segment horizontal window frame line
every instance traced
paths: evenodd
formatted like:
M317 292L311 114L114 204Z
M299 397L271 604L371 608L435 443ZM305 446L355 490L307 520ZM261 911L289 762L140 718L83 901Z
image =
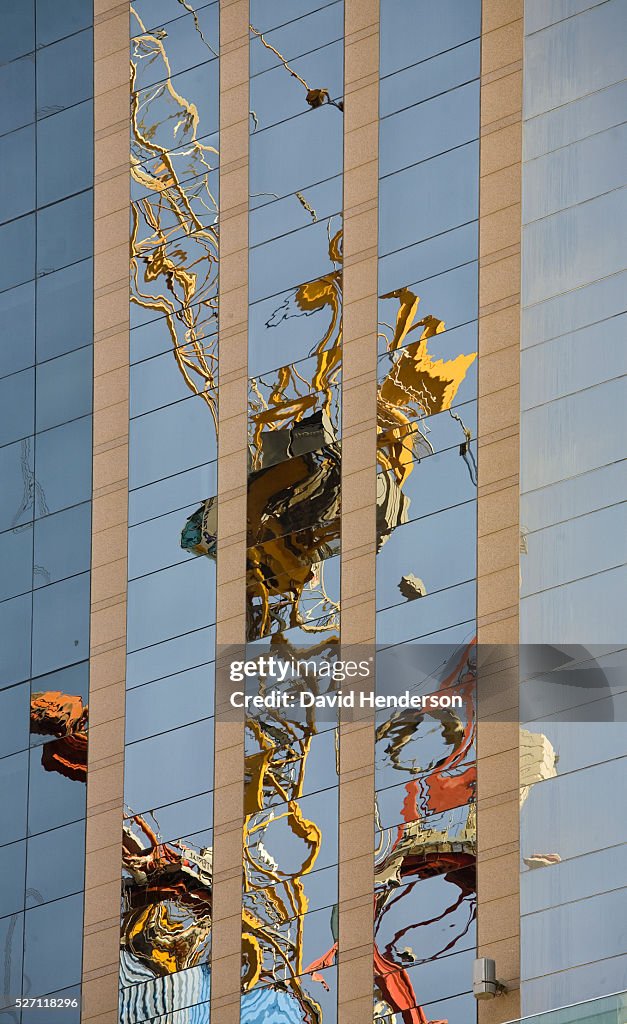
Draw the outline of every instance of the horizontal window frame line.
M547 213L542 216L526 221L521 221L521 225L522 231L532 226L543 222L553 217L558 216L600 199L602 199L615 193L627 190L627 181L622 184L603 192L599 192L594 195L562 207L554 211Z
M479 150L480 137L478 135L476 139L472 139L454 146L408 165L402 167L398 169L379 176L379 183L393 177L398 174L403 173L415 167L428 163L445 155L458 151L467 147L476 145ZM480 176L478 173L477 178L477 194L479 196ZM467 223L478 221L478 217ZM446 229L447 231L452 229Z
M311 11L307 11L306 13L295 18L270 27L266 29L261 30L263 35L295 23L313 15L334 5L335 3L340 2L344 3L344 0L330 0L330 2L323 4Z
M411 64L395 70L379 77L380 82L388 80L396 75L426 63L433 59L455 51L467 45L472 42L480 42L482 37L479 35L470 37L470 38L445 49L437 52Z
M542 32L544 32L573 19L585 13L589 10L593 10L600 6L602 6L606 3L610 2L610 0L597 0L597 2L574 14L568 15L542 27L525 34L525 39L530 39Z
M383 122L396 115L402 113L412 110L429 102L456 91L458 89L464 88L476 82L480 84L480 76L478 75L472 78L458 84L442 91L431 95L406 106L397 109L380 117L379 123ZM477 102L477 111L479 115L480 104ZM479 117L478 119L478 133L480 128ZM479 140L479 133L477 137Z

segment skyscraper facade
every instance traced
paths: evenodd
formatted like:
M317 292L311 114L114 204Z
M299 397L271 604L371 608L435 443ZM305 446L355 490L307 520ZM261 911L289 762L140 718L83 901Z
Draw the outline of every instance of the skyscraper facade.
M627 1023L626 736L622 642L625 596L625 87L627 8L623 0L133 0L25 0L3 11L0 231L5 257L0 273L0 467L0 692L2 1024L498 1024L535 1017L539 1024ZM267 703L269 658L290 666L283 706ZM478 957L494 961L498 992L490 1000L472 983ZM401 693L437 695L441 705L403 711L385 701ZM358 713L334 699L341 694L372 694Z

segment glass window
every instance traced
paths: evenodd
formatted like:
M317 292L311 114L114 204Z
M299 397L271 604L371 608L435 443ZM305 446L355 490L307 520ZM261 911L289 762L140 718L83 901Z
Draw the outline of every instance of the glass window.
M178 300L170 299L166 305L169 310L167 317L161 303L155 309L149 305L141 306L133 300L130 309L131 324L130 339L130 363L135 364L164 352L174 359L173 349L188 345L191 339L202 346L205 354L211 351L217 339L217 312L213 298L209 293L202 302L188 304L183 307L179 306ZM191 320L193 333L188 325Z
M147 135L155 146L169 150L174 140L180 146L185 140L180 137L181 130L191 133L191 118L188 128L183 124L173 140L173 114L176 120L183 115L190 103L196 107L198 120L195 124L195 138L200 139L217 131L219 126L219 77L218 61L211 60L199 66L172 76L170 84L175 94L183 99L184 107L179 99L173 100L171 91L163 85L141 89L142 82L137 82L137 98L143 112L143 121Z
M31 627L32 599L29 593L0 603L0 686L7 686L29 677L31 660Z
M58 513L38 519L35 524L35 550L34 554L35 568L33 583L35 587L41 587L89 570L91 551L91 503L84 503Z
M249 258L250 274L250 301L254 302L267 296L281 292L291 285L295 287L304 282L316 279L339 269L339 263L331 258L329 237L333 238L343 226L339 215L279 238L251 250Z
M548 485L570 476L574 476L617 461L624 457L623 440L627 432L627 409L625 379L609 381L523 413L521 427L525 440L521 458L522 490L527 491ZM594 429L586 429L589 423L594 423Z
M527 36L525 50L524 111L527 118L568 103L582 95L601 89L624 78L624 47L621 42L627 31L627 10L621 0L610 0L605 4L596 5L587 11L543 31Z
M524 952L521 965L525 973L522 977L533 977L563 970L576 965L597 961L615 956L618 950L624 950L627 937L627 887L617 891L579 900L536 914L521 917L521 944Z
M424 4L417 5L413 0L400 0L382 7L381 22L381 77L450 49L480 35L481 29L481 4L476 0L439 0L438 5Z
M132 651L157 644L161 641L184 634L215 622L215 563L207 557L198 556L183 563L131 581L128 588L128 650Z
M327 102L314 110L310 107L306 98L308 91L301 81L289 73L275 57L275 67L252 78L250 82L250 98L251 108L255 113L259 131L306 112L308 121L333 117L342 125L342 111ZM306 53L289 64L311 88L327 89L332 101L341 100L343 93L343 39L338 40L311 53ZM267 42L273 42L271 36Z
M528 223L623 186L625 182L624 167L627 162L627 125L620 125L607 130L595 132L592 136L526 163L524 170L523 205L523 223Z
M341 1L325 5L311 4L310 9L321 5L321 9L299 16L301 12L296 13L290 4L289 10L280 11L280 5L272 4L259 10L251 9L251 18L256 29L263 33L268 32L267 41L278 50L289 63L296 58L343 37L344 31L344 5ZM266 48L258 37L252 35L250 49L250 70L252 75L277 66L278 58ZM276 21L287 22L275 28L266 26L269 19Z
M0 377L33 365L35 360L35 347L34 330L35 308L34 300L35 288L34 282L30 282L19 287L11 289L0 294Z
M12 221L0 227L0 248L3 252L11 254L11 259L5 259L0 267L0 291L12 288L35 277L35 215L33 214Z
M380 147L379 174L383 176L469 142L478 137L479 125L479 82L474 82L446 92L442 95L417 104L385 118L380 123Z
M161 837L163 842L172 842L183 837L194 835L198 832L199 826L209 829L213 822L213 793L208 791L201 794L144 812L141 818ZM137 835L143 834L136 822L128 818L124 823L126 828Z
M426 238L476 219L478 215L478 144L473 142L461 148L381 179L380 184L379 250L381 255L414 243L416 239L416 224L420 224L420 234Z
M525 161L530 161L542 155L618 124L622 123L627 102L627 81L619 83L536 117L525 121L523 132L523 148Z
M3 488L0 494L0 530L7 530L32 520L35 483L32 451L33 449L32 438L26 438L20 442L0 448L0 478L3 482Z
M35 205L35 138L34 127L32 125L0 137L0 223L20 216L32 210Z
M30 752L30 769L28 803L28 832L30 836L56 828L84 817L86 799L84 749L82 766L78 764L79 753L67 745L62 738L32 748ZM57 985L64 982L57 978ZM70 763L74 757L76 762Z
M195 4L194 14L186 14L171 21L158 43L150 33L147 37L141 35L141 26L136 19L131 18L131 59L138 69L137 80L140 88L146 88L190 68L194 68L218 56L219 12L217 2L204 7ZM180 8L179 13L183 14L184 8Z
M565 971L551 974L525 981L521 988L522 1003L525 1014L541 1013L548 1007L572 1006L573 1002L584 1002L595 996L603 996L610 992L620 992L624 987L627 970L627 955L620 955L598 962L590 963ZM585 1024L585 1005L580 1011L579 1021Z
M87 99L93 94L93 32L89 29L59 41L40 50L37 55L37 117L41 118ZM72 68L72 74L68 74L68 68Z
M580 287L574 292L555 296L532 307L528 307L522 310L522 329L521 346L525 348L575 330L607 319L625 311L627 307L627 271Z
M188 349L184 353L171 347L160 355L134 363L130 369L130 416L135 417L155 409L164 407L186 398L194 393L185 379L182 366L178 361L188 355ZM145 328L138 328L135 332L145 330ZM185 369L189 373L190 368L186 365ZM150 326L156 326L154 321ZM162 324L163 320L155 323Z
M341 292L338 281L328 291L328 301L310 310L302 289L293 289L283 294L255 303L249 307L249 353L248 370L252 377L272 369L299 362L310 357L310 362L304 369L314 372L318 354L338 345L341 325Z
M4 98L0 112L0 136L34 122L35 118L35 55L33 54L0 66L0 94ZM6 39L6 26L2 36Z
M620 189L527 225L523 231L523 300L525 305L531 305L563 292L576 288L623 269L624 253L620 241L627 229L627 206L624 189ZM607 232L607 224L615 226L613 231Z
M27 682L19 685L0 690L0 758L27 749L29 745L30 717L30 687Z
M93 101L86 101L45 119L37 125L37 202L41 207L88 188L93 181Z
M213 719L207 719L125 747L125 802L131 811L138 813L156 808L164 802L174 802L211 789L213 780Z
M23 910L24 897L25 875L26 843L22 841L0 847L0 875L3 879L3 885L0 891L0 918L19 913Z
M181 562L187 562L195 555L183 548L181 533L189 519L199 506L190 506L186 509L182 509L143 523L129 530L128 555L128 578L131 580Z
M34 433L34 369L29 368L0 380L0 446L26 437Z
M31 983L33 992L43 995L80 982L81 978L82 950L83 894L78 894L28 911L25 915L24 940L24 971Z
M131 489L156 481L215 459L217 455L215 428L208 405L199 395L155 411L132 420L130 424L129 453L129 469Z
M89 416L41 433L36 438L36 516L46 515L91 499L92 441L92 420Z
M406 967L404 977L397 979L398 990L402 990L402 985L410 985L415 1003L423 1007L429 1015L428 1020L443 1019L449 1024L471 1024L476 1018L476 1008L474 997L470 994L465 998L454 998L468 991L471 984L474 954L472 950L456 952L456 946L452 953L444 955L433 960ZM380 1024L392 1024L393 1015L379 1018ZM411 905L412 897L408 895L409 906L403 909L411 915L413 909ZM422 895L422 889L413 891L413 898L417 901ZM476 934L474 924L470 929L470 935ZM394 986L389 984L394 979L388 978L388 990ZM449 992L453 998L442 998Z
M211 462L207 464L131 491L129 495L129 525L133 526L137 524L154 518L156 514L169 512L190 504L196 507L209 496L215 495L217 490L217 462Z
M148 32L157 27L166 25L171 21L185 15L178 0L138 0L132 5L135 11ZM196 11L207 5L203 0L193 5ZM132 22L132 31L136 32L136 24Z
M388 608L406 601L414 604L418 596L412 586L413 580L418 579L421 585L422 597L474 578L476 574L476 506L473 501L402 526L394 530L378 553L376 574L377 608ZM420 616L420 609L416 607L416 615Z
M40 432L86 415L90 413L92 408L92 348L88 346L46 362L37 366L37 392L36 417L37 431Z
M251 208L249 220L249 243L251 247L260 245L267 241L315 222L325 220L342 209L342 177L338 175L329 180L310 187L301 192L292 194L277 200L270 197L251 198ZM303 200L308 204L309 210L304 204Z
M610 569L627 562L627 520L623 506L619 505L611 508L606 508L526 535L526 553L522 555L520 563L522 584L521 593L522 597Z
M85 821L78 821L29 838L28 843L27 872L26 882L27 890L26 898L27 907L52 901L79 891L83 888L85 848Z
M14 60L24 54L34 51L35 47L34 12L34 0L21 0L19 4L8 3L3 9L3 30L0 42L0 64Z
M413 601L377 612L377 633L380 641L390 645L433 635L433 642L440 643L449 642L448 631L450 627L463 625L462 639L471 628L468 624L474 622L476 610L476 587L474 582L464 583Z
M37 267L38 275L46 275L67 265L87 259L93 251L93 192L89 190L37 211Z
M623 341L627 324L627 315L619 315L590 326L585 330L579 330L525 350L521 354L521 408L525 410L624 375L627 371L627 358ZM588 360L587 355L592 350L595 354L594 360Z
M380 117L384 118L411 102L416 103L469 82L480 75L480 39L475 39L382 79L380 83Z
M33 675L49 672L64 665L80 661L89 655L90 573L83 573L69 579L43 587L35 591L33 597Z
M89 693L89 661L84 661L64 668L51 674L31 679L31 696L47 691L60 692L69 696L81 698L83 706L88 705ZM32 746L41 745L52 738L53 733L31 732L30 742Z
M93 331L93 261L88 259L37 280L37 352L38 362L79 348L91 342Z
M28 786L28 752L24 751L11 756L0 758L0 779L2 783L3 799L0 803L0 833L3 843L12 843L23 838L26 833L26 817Z
M627 870L627 843L619 846L551 864L548 869L528 867L521 874L521 913L530 914L598 894L604 891L619 890L623 885Z
M603 507L619 503L625 500L625 467L622 461L559 482L550 486L526 493L521 496L521 522L524 530L531 532L542 529L560 521L586 514Z
M135 652L129 653L127 657L127 670L126 681L129 688L206 663L215 657L215 626L212 625Z
M213 715L214 703L215 666L212 662L127 691L126 702L126 744L164 732Z
M549 589L521 599L521 643L553 643L557 636L563 644L578 644L593 631L595 644L621 643L624 631L623 598L624 589L627 584L627 569L619 567Z
M421 299L421 313L428 313L445 321L447 330L477 319L478 309L478 268L474 244L477 238L477 224L468 225L469 232L464 239L464 255L473 256L473 261L432 277L419 280L410 287ZM381 294L398 288L400 282L412 282L409 272L411 265L403 271L403 260L415 252L421 262L427 251L419 252L419 246L400 253L389 255L379 260L379 286ZM456 237L461 241L457 230L441 237L446 240L440 252L449 251L448 262L451 251L449 247Z
M618 810L624 805L627 791L627 773L614 761L606 763L544 781L532 787L521 811L521 851L523 859L537 853L556 853L564 860L596 850L624 843L627 829L624 817ZM586 828L581 828L581 821L586 822Z
M36 8L37 40L38 46L45 46L61 38L87 28L91 25L93 14L92 4L87 3L83 0L64 0L62 6L57 9L46 0L36 0Z
M5 966L3 990L6 990L6 995L14 998L13 994L22 990L23 939L24 931L24 915L20 914L0 919L0 946L4 951L4 960ZM5 1003L4 994L0 999L0 1004ZM13 1024L14 1017L9 1017L9 1021Z
M343 156L343 119L338 110L326 104L316 110L304 112L299 116L272 127L257 131L250 137L250 190L253 197L279 198L299 191L307 196L307 186L335 177L341 169ZM301 89L299 96L299 114L303 103ZM282 159L276 160L279 153Z

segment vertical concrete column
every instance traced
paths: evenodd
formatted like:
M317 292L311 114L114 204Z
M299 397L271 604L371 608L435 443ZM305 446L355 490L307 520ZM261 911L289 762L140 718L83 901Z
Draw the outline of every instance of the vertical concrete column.
M130 181L129 159L129 5L115 0L94 0L94 361L93 474L89 731L87 799L85 903L85 925L83 955L83 1021L92 1024L116 1024L118 1017L118 993L120 914L121 836L123 809L128 495L129 285L128 229Z
M494 1024L519 1017L520 929L519 904L519 828L518 625L520 532L519 523L519 393L522 107L523 27L523 0L483 0L481 97L480 196L478 511L478 639L480 645L504 645L479 661L491 663L479 682L480 712L482 689L503 686L503 705L496 721L480 720L478 732L478 954L496 959L498 977L509 987L509 994L479 1005L479 1024Z
M344 187L342 486L341 633L345 657L355 645L375 645L376 488L376 409L378 241L378 172L379 0L345 0ZM374 722L371 713L355 721L340 723L338 1024L358 1024L372 1017L373 977L374 797Z
M215 779L211 1019L222 1024L238 1024L240 1011L244 720L234 721L228 701L229 682L226 659L219 656L227 644L244 644L246 625L245 594L247 458L248 239L249 45L249 0L220 0L220 153L219 372L217 628L218 659L216 681Z

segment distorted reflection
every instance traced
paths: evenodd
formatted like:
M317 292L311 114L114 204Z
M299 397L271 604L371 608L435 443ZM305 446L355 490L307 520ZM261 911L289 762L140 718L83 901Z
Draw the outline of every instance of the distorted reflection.
M450 691L462 696L463 714L441 709L409 714L396 712L376 724L377 824L375 859L375 998L374 1021L395 1020L394 1014L413 1024L428 1024L422 1005L420 967L474 945L476 842L475 686L476 678L475 641L448 663L434 692ZM381 798L387 792L396 802L396 811L387 809L382 823ZM408 781L387 791L379 791L394 778Z
M87 774L87 745L88 705L84 705L81 696L74 696L58 691L33 692L31 697L30 714L30 730L32 734L53 736L57 738L41 745L41 764L46 772L57 772L66 778L76 781L86 782Z
M211 937L212 875L212 849L204 833L196 843L191 839L162 842L158 830L142 816L136 815L125 822L123 830L123 887L121 937L121 1017L123 1021L142 1020L151 1007L173 1008L168 998L172 993L169 983L177 972L188 972L175 982L186 990L192 1003L204 1002L209 996L209 961ZM189 972L188 968L199 968L195 973Z
M270 525L273 538L296 533L301 525L292 513L302 511L304 498L317 498L317 519L312 521L313 532L272 548L249 550L248 590L249 612L248 640L304 625L299 607L304 587L317 577L319 563L337 552L337 547L329 547L329 509L339 516L339 460L317 460L310 480L303 478L303 463L292 457L307 448L331 451L337 423L332 397L341 366L341 313L342 275L340 270L298 288L284 299L265 324L268 331L290 316L303 316L317 309L328 308L332 314L329 326L317 342L312 339L312 356L251 379L249 413L251 444L249 490L249 541L256 538L256 524ZM420 298L407 287L381 296L395 305L395 322L380 324L380 336L389 365L378 386L377 397L377 511L378 549L382 547L394 528L408 521L411 500L403 488L420 460L436 452L436 431L442 435L442 448L450 444L450 432L434 417L447 410L457 433L460 457L465 461L472 486L476 485L476 465L472 448L472 431L459 413L451 409L476 353L445 359L434 357L429 350L430 341L444 332L445 323L431 314L416 320ZM424 585L409 574L401 579L403 595L411 599L424 593ZM333 258L341 262L341 234L330 241ZM325 628L337 629L335 618L329 620ZM270 611L270 596L281 614ZM274 472L264 475L264 468L272 465ZM285 496L293 489L291 503Z
M287 1020L321 1022L327 1019L327 997L331 995L332 981L328 970L334 964L337 950L337 729L332 721L322 733L314 711L291 717L289 710L264 708L259 715L246 718L243 932L242 937L242 1020L264 1021L268 1012L284 1011ZM307 686L318 692L329 687L329 680L312 679L308 673ZM307 648L306 657L312 665L320 646ZM316 876L323 876L323 892L316 895ZM303 681L297 678L289 683L292 688ZM262 693L264 682L253 684ZM298 654L290 645L282 650Z
M131 204L131 302L139 306L144 320L164 316L172 342L174 359L191 392L200 395L207 404L217 430L217 397L218 207L212 172L217 167L218 149L200 140L218 128L210 113L203 121L199 112L201 95L215 86L211 61L204 79L195 84L198 95L184 96L173 80L167 52L167 33L146 31L140 15L131 7L133 18L131 57L131 173L133 182L146 193ZM160 83L143 89L144 80Z
M130 228L131 324L134 328L133 433L131 448L131 475L137 485L159 483L166 476L193 469L215 457L217 431L218 297L218 181L219 73L216 47L220 16L217 3L192 5L188 0L164 0L157 5L139 0L131 8L131 191ZM122 1022L143 1021L182 1007L206 1006L209 998L212 891L212 833L187 834L171 827L174 820L182 827L192 811L192 800L177 803L172 794L172 807L127 818L124 825L120 977ZM177 738L188 760L173 776L180 783L171 794L210 788L212 780L211 720L185 726ZM204 486L191 498L200 504L176 515L182 551L216 560L217 499L203 496ZM127 748L127 782L141 808L155 804L149 796L155 775L148 761L161 762L160 740L146 739L146 747ZM200 562L199 601L194 599L194 582L185 577L187 600L199 608L208 595L200 626L212 621L215 590L211 585L212 567ZM185 392L199 397L189 401L167 387L168 371L162 359L144 362L169 350ZM169 629L180 603L166 607L173 592L168 578L156 618L166 610ZM129 647L140 645L146 596L140 616L129 620ZM193 809L205 821L206 801L194 798ZM162 741L171 752L177 733ZM159 789L164 804L168 799L162 779ZM155 446L154 429L161 429L161 443ZM163 510L149 506L152 521ZM135 588L145 580L146 562ZM153 491L157 505L165 491ZM164 524L167 537L172 527L169 518ZM174 499L173 510L185 504ZM157 584L151 576L150 594Z

